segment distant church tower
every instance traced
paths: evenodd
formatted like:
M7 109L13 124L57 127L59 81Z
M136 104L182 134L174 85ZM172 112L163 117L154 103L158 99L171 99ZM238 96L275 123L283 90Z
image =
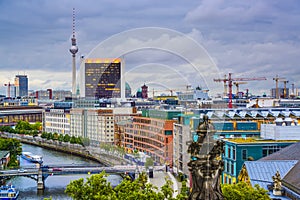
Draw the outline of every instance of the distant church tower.
M76 95L76 54L78 51L78 47L76 46L75 29L75 8L73 8L73 23L72 27L73 31L73 35L71 39L72 43L72 45L70 49L70 51L72 55L72 97L75 97Z
M142 97L143 99L147 99L148 97L148 86L145 85L145 82L144 85L140 88L142 88Z

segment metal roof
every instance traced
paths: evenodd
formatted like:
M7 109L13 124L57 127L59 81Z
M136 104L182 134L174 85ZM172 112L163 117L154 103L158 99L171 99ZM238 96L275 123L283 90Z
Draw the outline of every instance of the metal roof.
M213 118L218 118L223 119L221 118L233 119L240 118L244 119L253 118L253 119L258 118L265 118L263 119L270 118L274 118L281 117L279 118L294 117L299 118L300 116L300 111L295 110L289 111L291 110L283 110L285 111L277 110L233 110L227 111L215 110L211 110L207 112L207 114L211 120Z
M288 172L297 164L298 160L279 160L281 161L273 160L269 160L267 161L247 161L244 163L246 167L252 186L256 184L259 184L261 188L262 187L267 190L267 185L271 184L273 181L271 177L275 175L277 171L279 171L281 178L285 177Z
M293 186L293 190L299 193L300 195L300 152L300 142L293 144L286 147L281 150L274 153L266 157L261 158L260 161L275 160L279 161L282 160L298 160L298 162L289 172L284 178L282 175L283 181L283 183L287 183L288 185Z

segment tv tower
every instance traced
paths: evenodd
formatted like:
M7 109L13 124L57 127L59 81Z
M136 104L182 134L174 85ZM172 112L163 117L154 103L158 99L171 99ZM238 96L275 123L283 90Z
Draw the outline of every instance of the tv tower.
M76 54L78 51L78 47L76 46L75 29L75 8L73 8L73 25L72 23L73 34L71 39L72 45L70 49L70 51L72 55L72 97L75 97L76 93Z

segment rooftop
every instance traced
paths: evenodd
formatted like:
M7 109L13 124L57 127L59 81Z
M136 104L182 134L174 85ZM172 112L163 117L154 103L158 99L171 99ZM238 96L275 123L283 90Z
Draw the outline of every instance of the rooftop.
M284 143L288 142L292 143L299 142L298 140L267 140L255 138L230 138L228 139L223 139L226 141L239 144L243 144L252 143L250 144L259 143Z
M261 159L259 160L261 161L274 160L297 160L298 162L283 178L283 184L287 186L299 194L300 194L300 155L300 142L293 144L283 149L268 156Z

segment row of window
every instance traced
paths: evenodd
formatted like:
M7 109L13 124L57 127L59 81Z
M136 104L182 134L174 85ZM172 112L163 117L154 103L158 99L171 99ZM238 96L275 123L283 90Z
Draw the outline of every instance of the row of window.
M227 151L225 151L225 157L230 158L228 159L236 160L236 147L234 146L227 146L226 149L227 147Z
M138 130L126 128L125 131L126 133L130 134L139 135L143 137L150 138L154 140L155 140L159 141L164 142L164 137L163 137L156 133L148 132L144 130Z
M234 163L230 161L226 161L225 159L224 164L224 172L228 174L235 175L235 170Z
M134 117L133 122L145 124L149 124L160 127L164 127L164 123L165 122L151 119L138 118L135 118Z

